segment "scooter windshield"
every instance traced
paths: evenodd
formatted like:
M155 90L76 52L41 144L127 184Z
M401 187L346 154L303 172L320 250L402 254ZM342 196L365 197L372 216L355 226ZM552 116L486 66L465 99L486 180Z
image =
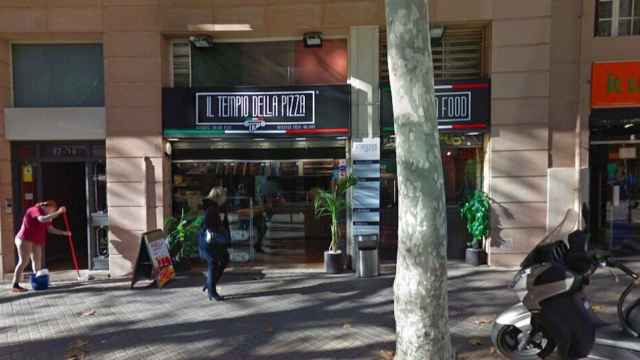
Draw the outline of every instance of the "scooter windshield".
M569 234L579 228L579 215L574 209L568 209L559 224L555 226L552 230L546 233L545 235L538 243L528 254L521 264L521 267L527 267L534 262L534 258L538 249L545 245L559 241L564 241L565 245L567 245L567 238Z

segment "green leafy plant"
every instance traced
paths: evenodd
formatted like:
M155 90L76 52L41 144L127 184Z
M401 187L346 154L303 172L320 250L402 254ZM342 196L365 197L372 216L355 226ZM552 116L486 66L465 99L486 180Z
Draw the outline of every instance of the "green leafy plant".
M181 214L179 218L171 217L165 221L165 231L168 237L168 242L170 254L178 261L189 259L197 256L198 251L197 242L198 233L202 227L204 219L204 215L190 214L182 208Z
M314 208L316 217L320 217L327 216L331 218L331 242L329 247L329 251L334 252L338 251L339 234L338 219L343 213L343 212L346 207L346 191L357 183L357 179L351 175L348 176L341 178L330 191L319 189L314 189Z
M487 194L481 191L475 191L463 205L460 211L461 216L466 222L468 231L472 238L472 241L467 244L470 248L477 249L481 249L482 247L484 238L489 235L489 226L490 200Z

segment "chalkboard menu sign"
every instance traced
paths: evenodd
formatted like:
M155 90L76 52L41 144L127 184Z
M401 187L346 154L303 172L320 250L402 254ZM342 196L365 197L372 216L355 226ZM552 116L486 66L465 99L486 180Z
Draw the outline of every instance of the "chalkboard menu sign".
M168 244L166 234L161 230L156 230L142 234L139 250L135 265L131 287L133 288L136 282L143 279L147 279L154 280L157 286L161 288L169 281L174 278L175 272L169 252Z

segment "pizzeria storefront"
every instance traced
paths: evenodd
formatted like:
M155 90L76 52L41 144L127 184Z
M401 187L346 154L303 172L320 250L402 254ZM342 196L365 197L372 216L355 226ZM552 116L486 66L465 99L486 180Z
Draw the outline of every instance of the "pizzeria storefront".
M594 244L598 247L605 248L624 254L636 253L640 248L640 160L638 156L640 148L640 61L594 63L592 67L592 87L590 129L590 223Z
M468 235L459 214L460 205L473 191L482 189L484 160L490 121L490 85L488 81L467 81L463 82L438 82L435 87L437 116L440 135L440 148L445 178L448 230L448 258L463 258ZM395 145L392 104L390 87L386 85L381 88L381 132L383 140L381 174L381 221L382 256L393 260L397 251L398 200Z
M232 261L307 262L321 261L323 252L329 244L328 220L315 218L312 206L312 190L316 188L328 189L337 176L346 174L346 151L350 134L351 90L349 85L326 85L322 86L297 86L194 88L165 88L163 94L163 113L164 135L170 149L172 165L173 210L176 217L184 213L201 214L203 199L211 187L221 185L227 188L232 247L231 252Z

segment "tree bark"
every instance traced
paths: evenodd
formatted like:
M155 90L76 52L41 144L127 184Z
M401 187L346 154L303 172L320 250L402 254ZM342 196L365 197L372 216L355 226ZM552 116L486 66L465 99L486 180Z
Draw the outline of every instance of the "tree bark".
M396 360L444 360L453 358L448 326L447 289L446 220L446 207L439 139L434 98L434 82L428 16L428 0L386 0L388 59L394 116L399 197L399 244L394 292L397 341Z

